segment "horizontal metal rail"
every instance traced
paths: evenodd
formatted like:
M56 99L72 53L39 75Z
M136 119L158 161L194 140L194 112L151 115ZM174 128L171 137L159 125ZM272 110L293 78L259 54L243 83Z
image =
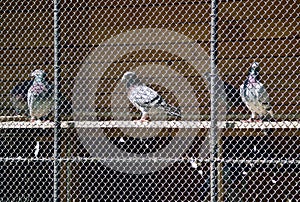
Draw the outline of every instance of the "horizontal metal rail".
M206 129L210 128L210 121L152 121L148 122L132 121L62 121L61 126L63 128L179 128L179 129L183 128L202 129ZM217 123L219 128L226 128L249 129L300 129L300 121L291 121L269 122L254 122L232 121L221 121ZM3 128L3 129L8 128L15 129L20 128L24 129L29 128L54 128L54 122L41 122L11 121L5 122L0 122L0 129Z
M168 158L114 158L101 158L91 157L87 158L79 157L75 157L71 158L61 158L57 159L58 161L71 162L91 161L100 162L155 162L167 162L171 163L180 162L190 162L192 161L199 165L204 162L205 163L209 163L211 159L193 158L195 159L181 158L172 159ZM271 160L269 159L216 159L216 161L224 163L244 163L252 165L257 164L277 164L281 165L288 164L295 164L300 165L300 160L296 160L276 159ZM1 157L0 162L11 161L37 162L45 162L54 161L54 158L27 158L17 157L13 158L5 157Z

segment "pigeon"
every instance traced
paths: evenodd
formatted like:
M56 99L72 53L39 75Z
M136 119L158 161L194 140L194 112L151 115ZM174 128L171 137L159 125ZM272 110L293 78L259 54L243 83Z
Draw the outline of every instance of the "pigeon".
M15 114L18 115L29 115L29 113L27 101L27 97L28 91L31 85L33 84L33 80L28 80L18 84L11 90L10 95L10 100L14 109Z
M271 115L272 117L273 113L271 109L269 96L266 90L263 85L259 81L259 64L255 61L251 66L249 73L246 80L240 87L240 93L242 100L246 105L251 112L251 119L248 121L255 121L255 120L256 115L259 115L259 119L256 120L257 121L262 121L262 118Z
M34 79L33 83L29 89L27 99L29 111L31 119L31 121L35 121L37 119L42 119L47 117L51 112L53 108L54 101L53 96L53 86L48 83L45 78L46 77L46 73L42 70L37 69L30 75L35 78Z
M173 107L166 103L166 101L154 90L142 83L135 73L133 72L126 72L123 76L121 80L124 83L126 83L127 92L127 96L130 101L135 107L141 111L142 115L140 119L142 122L151 120L150 119L149 114L149 110L154 107L155 108L161 109L166 112L169 116L181 117L181 115L180 108Z

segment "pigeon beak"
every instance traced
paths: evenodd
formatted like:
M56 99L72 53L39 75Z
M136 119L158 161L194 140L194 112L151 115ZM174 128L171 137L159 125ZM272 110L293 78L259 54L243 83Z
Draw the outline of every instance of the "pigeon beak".
M126 80L124 76L121 78L121 82L124 83L125 83Z
M253 70L258 72L260 70L259 63L255 62L254 62L251 67Z
M125 83L129 82L133 80L136 80L137 78L137 76L132 72L126 72L123 76L121 80L121 82Z
M253 75L254 74L258 74L260 70L260 68L258 67L254 68L252 68Z

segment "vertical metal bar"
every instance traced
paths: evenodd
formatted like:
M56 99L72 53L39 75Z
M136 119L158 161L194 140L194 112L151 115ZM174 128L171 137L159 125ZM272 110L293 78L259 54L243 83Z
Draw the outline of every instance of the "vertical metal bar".
M60 108L60 0L54 0L54 120L55 124L54 131L54 163L53 167L54 175L54 193L53 191L54 202L55 202L59 201L60 189L60 171L59 156L60 158L59 149L59 140L61 131Z
M217 32L218 26L217 28L218 14L218 0L212 0L211 3L211 75L210 79L211 79L210 83L211 93L211 117L210 140L210 192L211 202L215 202L218 200L217 179L217 165L218 147L217 143L218 138L217 113L217 93L216 95L217 89L217 72L216 68L217 62Z

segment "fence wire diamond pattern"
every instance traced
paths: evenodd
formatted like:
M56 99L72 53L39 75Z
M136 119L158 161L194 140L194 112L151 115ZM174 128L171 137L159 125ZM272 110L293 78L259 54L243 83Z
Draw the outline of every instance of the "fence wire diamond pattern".
M0 129L0 201L190 201L299 201L299 153L299 110L299 2L295 0L260 0L256 1L242 0L190 0L80 1L69 0L13 1L4 0L0 2L1 24L0 50L1 54Z

